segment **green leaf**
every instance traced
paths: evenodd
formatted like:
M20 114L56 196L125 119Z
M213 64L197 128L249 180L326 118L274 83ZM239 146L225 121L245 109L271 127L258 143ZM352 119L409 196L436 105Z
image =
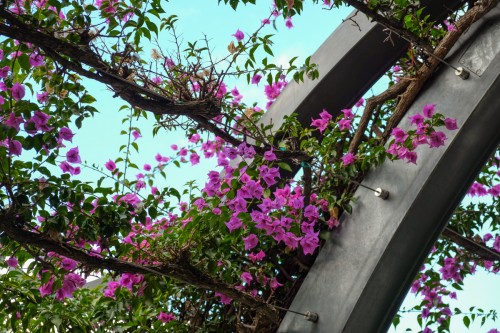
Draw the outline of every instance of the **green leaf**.
M463 318L463 322L466 327L468 328L470 324L470 318L468 316L464 316Z
M280 162L279 164L278 162L278 166L282 169L286 171L293 172L289 164L284 162Z

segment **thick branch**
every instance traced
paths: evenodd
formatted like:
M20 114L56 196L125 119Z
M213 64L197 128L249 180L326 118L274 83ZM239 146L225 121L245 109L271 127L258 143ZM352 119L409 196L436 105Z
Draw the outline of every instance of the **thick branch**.
M105 258L89 254L83 250L70 245L49 238L41 234L25 230L20 226L24 225L24 221L20 220L16 211L11 211L4 215L0 215L0 230L12 239L23 245L29 245L42 249L47 252L52 251L62 256L70 258L79 262L85 266L90 268L114 271L118 273L128 273L151 274L169 277L178 281L192 285L196 287L220 292L229 297L255 310L262 316L270 321L274 321L278 320L278 314L272 306L239 291L216 279L206 275L194 267L190 265L188 261L183 258L165 263L159 266L144 266L112 258Z
M115 91L116 95L135 106L159 115L181 115L188 116L195 115L207 117L212 117L220 113L220 106L215 99L211 99L178 103L165 96L143 87L132 81L127 80L115 74L111 68L104 62L86 45L75 45L38 30L33 26L24 23L14 15L4 9L0 9L0 15L5 21L0 23L0 34L24 42L33 44L42 49L71 70L81 75L108 85ZM95 72L83 68L82 64L92 68Z
M366 105L358 126L349 147L349 151L355 154L363 138L366 129L372 116L374 110L378 106L389 100L396 98L406 90L410 83L410 80L406 79L403 79L386 90L382 93L376 96L371 97L366 101Z
M462 247L471 253L476 255L484 260L495 261L500 261L500 253L495 251L495 250L484 245L476 242L468 238L463 236L455 230L450 227L446 227L443 232L443 236L447 238L458 245Z

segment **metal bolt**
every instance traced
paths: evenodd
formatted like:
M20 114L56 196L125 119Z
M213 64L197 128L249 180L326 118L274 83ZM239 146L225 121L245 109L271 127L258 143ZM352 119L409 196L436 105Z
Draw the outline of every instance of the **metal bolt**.
M462 67L458 67L455 71L455 75L459 76L461 79L465 80L469 78L470 73Z
M319 317L318 313L307 311L305 315L305 319L308 321L310 321L316 323L318 321Z
M375 196L380 198L384 200L388 199L389 195L389 191L379 188L377 188L374 192L374 194Z

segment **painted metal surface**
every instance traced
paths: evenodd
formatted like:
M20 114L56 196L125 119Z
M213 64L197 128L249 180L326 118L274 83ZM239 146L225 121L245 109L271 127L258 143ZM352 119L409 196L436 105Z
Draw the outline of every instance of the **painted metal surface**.
M290 313L286 315L279 329L281 333L333 332L366 333L387 331L393 316L404 298L416 273L459 202L487 159L495 151L500 141L500 54L482 48L489 44L474 41L489 39L483 35L492 29L484 28L500 24L500 9L496 8L476 24L459 40L447 61L458 67L460 57L465 54L473 54L474 63L487 64L480 76L472 74L468 80L461 80L448 68L441 68L410 109L408 115L420 112L426 103L435 103L440 112L458 119L459 131L447 132L448 140L446 146L435 149L424 147L418 150L419 157L416 165L409 165L402 161L388 162L368 174L362 184L373 188L380 187L390 191L389 200L381 200L366 190L357 191L352 215L343 214L341 229L336 232L322 249L290 308L297 311L311 311L319 314L319 322L312 323ZM404 120L400 127L409 128L408 122Z

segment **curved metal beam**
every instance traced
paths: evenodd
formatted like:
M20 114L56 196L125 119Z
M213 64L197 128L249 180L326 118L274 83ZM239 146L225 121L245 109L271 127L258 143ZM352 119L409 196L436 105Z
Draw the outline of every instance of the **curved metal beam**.
M380 187L390 191L390 199L383 201L364 189L358 190L352 216L343 215L341 229L335 233L322 249L290 308L302 312L309 311L319 313L319 322L312 323L291 314L286 315L278 332L347 332L351 333L368 332L386 332L416 273L456 207L488 158L500 144L500 48L490 47L500 40L500 7L497 7L472 27L457 43L448 61L456 66L467 66L479 75L471 75L468 80L461 80L448 68L441 68L411 108L409 114L420 112L426 103L436 103L440 112L458 119L459 131L446 133L449 138L446 146L435 149L424 148L418 150L419 158L418 165L410 165L400 161L385 163L367 176L362 183L373 188ZM399 127L408 128L409 122L405 121Z

